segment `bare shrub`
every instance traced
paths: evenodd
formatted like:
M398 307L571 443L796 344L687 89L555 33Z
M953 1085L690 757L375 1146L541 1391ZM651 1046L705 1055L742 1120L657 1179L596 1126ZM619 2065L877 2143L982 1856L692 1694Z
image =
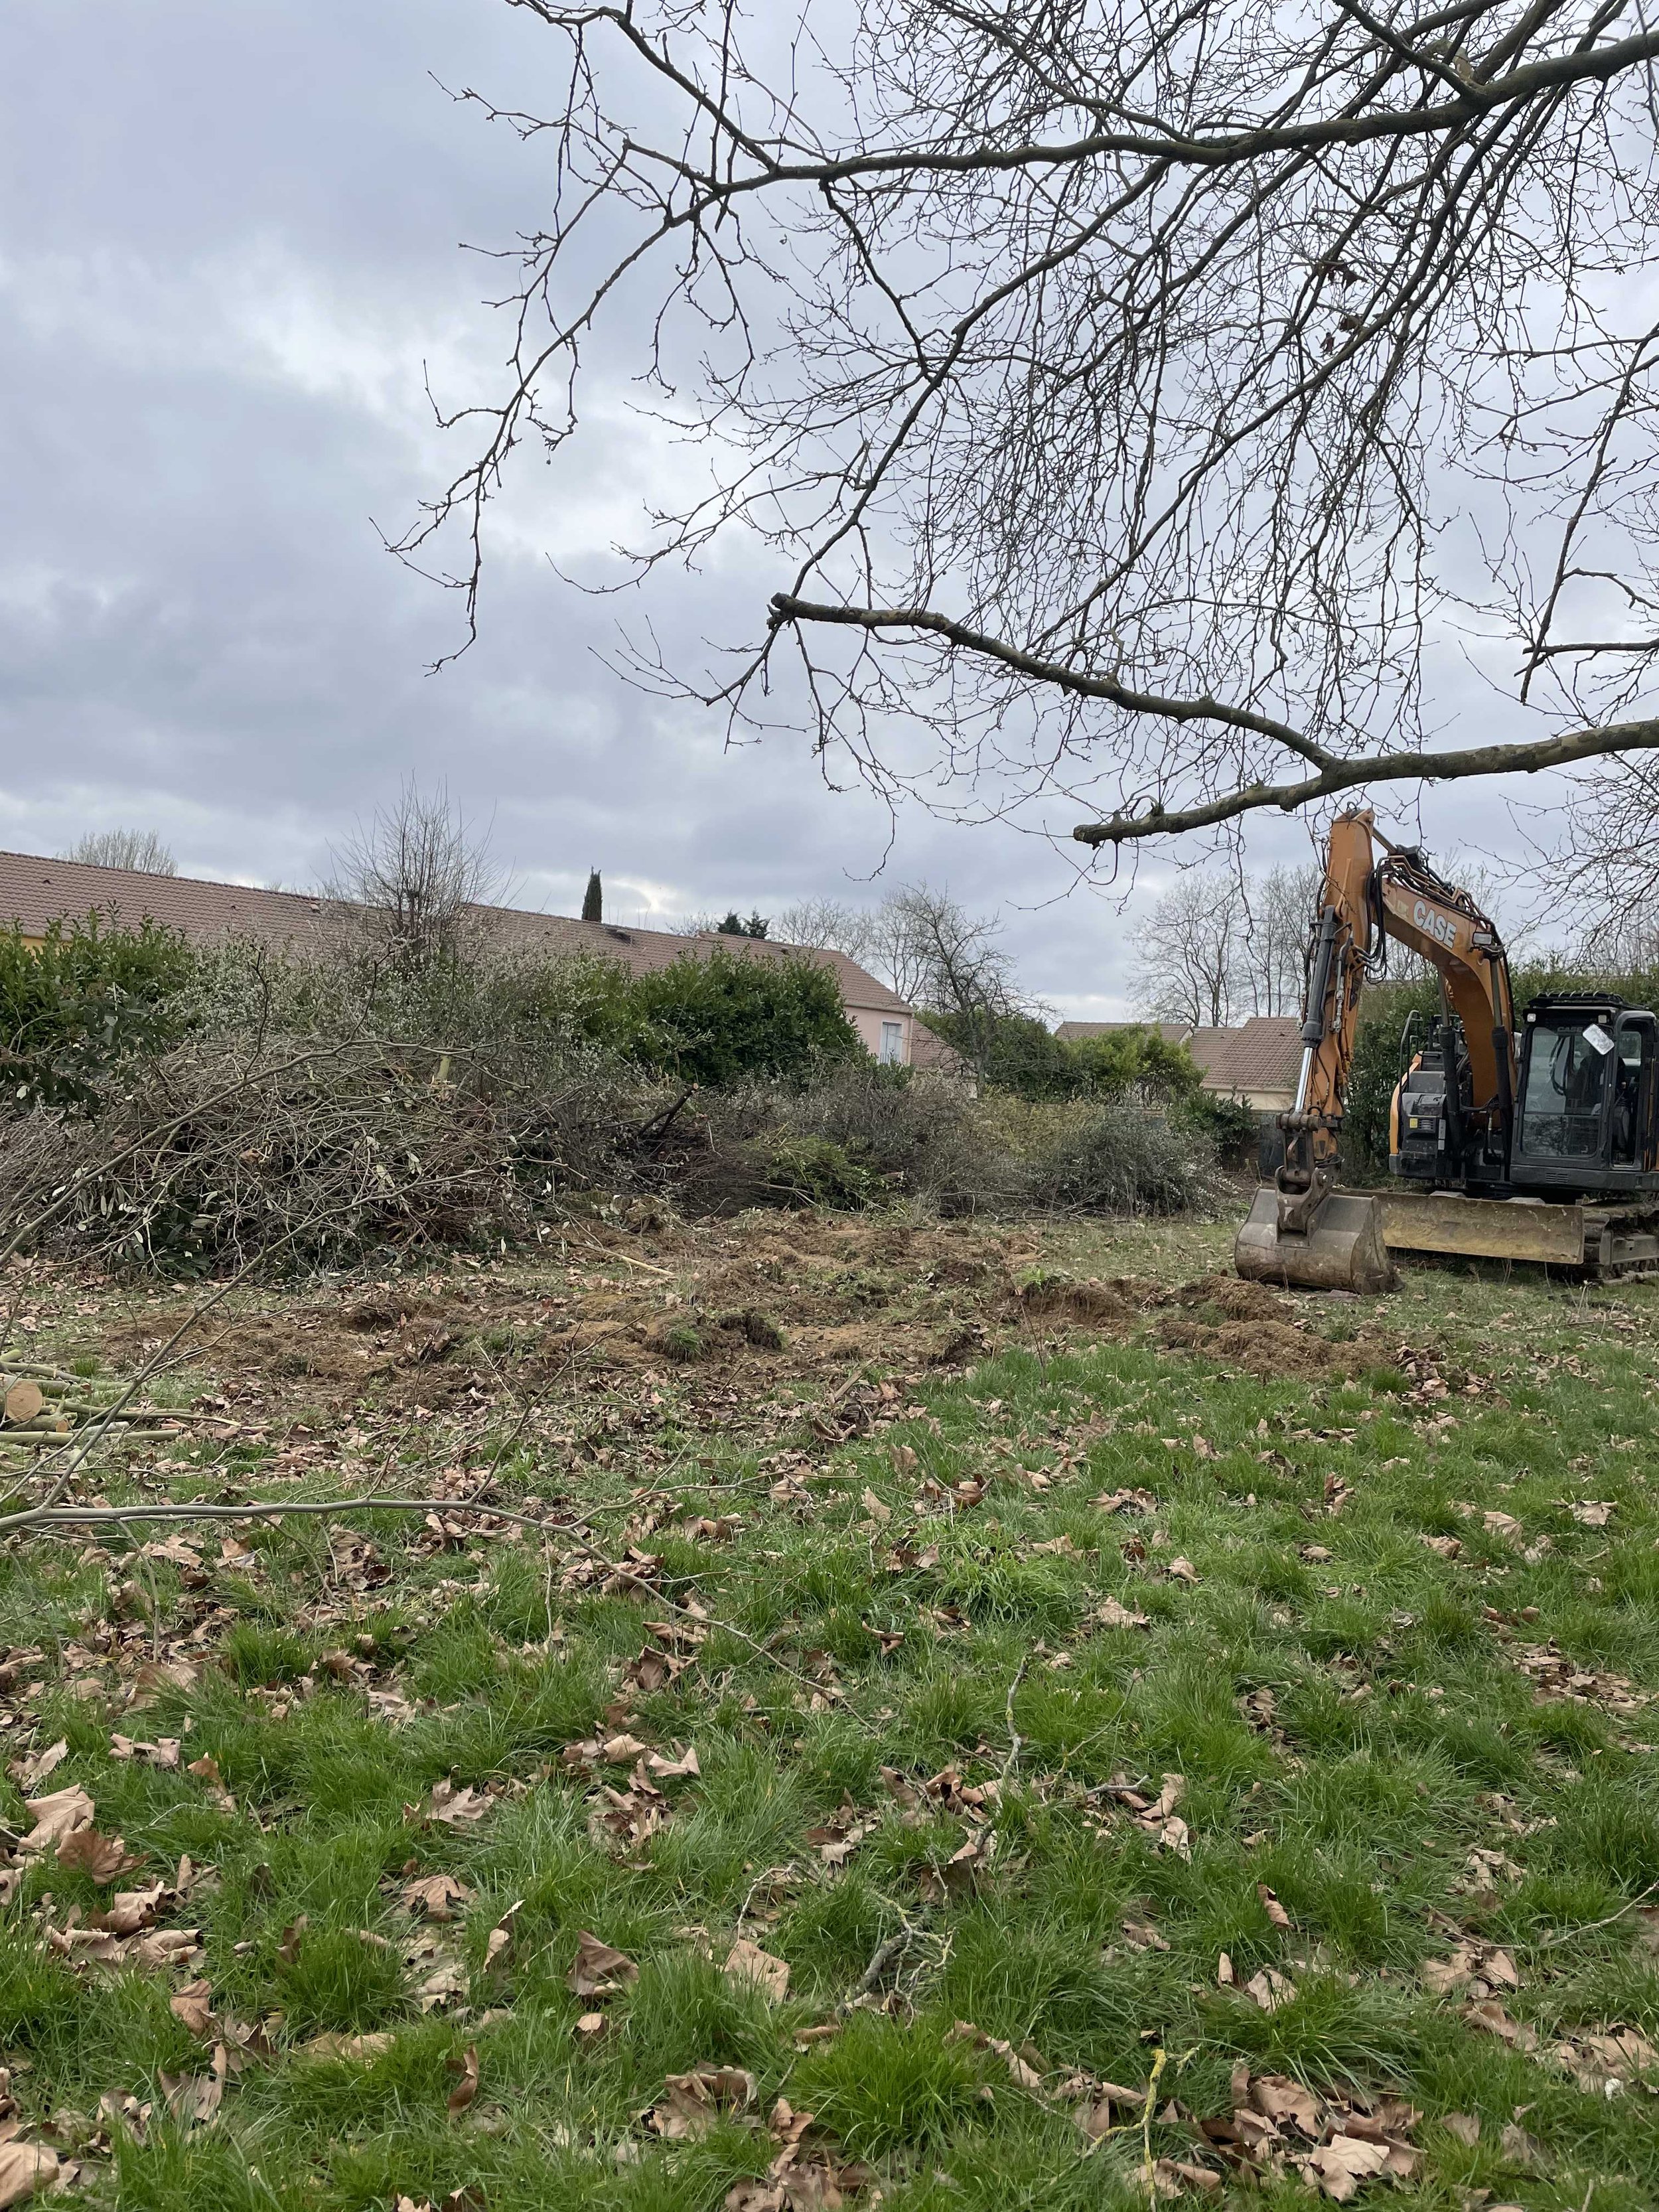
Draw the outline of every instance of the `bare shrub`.
M987 1102L986 1112L998 1125L1019 1164L1021 1192L1028 1203L1038 1208L1122 1214L1163 1214L1208 1210L1232 1195L1209 1137L1159 1108L1125 1095L1090 1100L1035 1103L1012 1099Z
M91 1255L162 1272L204 1273L258 1258L296 1267L349 1265L373 1249L533 1241L559 1212L571 1188L588 1188L612 1169L627 1175L646 1086L599 1062L572 1070L564 1086L516 1106L442 1073L440 1055L370 1042L307 1046L278 1039L249 1063L217 1044L194 1042L137 1065L94 1124L43 1112L11 1125L0 1148L0 1223L35 1249Z

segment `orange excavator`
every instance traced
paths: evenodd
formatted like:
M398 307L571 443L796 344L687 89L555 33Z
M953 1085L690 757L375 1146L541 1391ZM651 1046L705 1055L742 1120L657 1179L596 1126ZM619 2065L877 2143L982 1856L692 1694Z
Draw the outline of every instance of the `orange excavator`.
M1497 929L1469 895L1439 878L1418 850L1392 844L1363 809L1339 817L1330 832L1323 885L1308 950L1300 1073L1293 1108L1280 1117L1285 1156L1273 1183L1261 1188L1235 1243L1240 1274L1289 1285L1369 1291L1393 1286L1395 1254L1408 1251L1538 1261L1596 1277L1659 1270L1659 1059L1655 1016L1609 993L1553 994L1533 999L1517 1032L1507 957ZM1382 973L1391 939L1422 957L1441 978L1441 1012L1420 1036L1409 1024L1389 1115L1389 1185L1381 1192L1341 1188L1337 1178L1361 997L1366 981Z

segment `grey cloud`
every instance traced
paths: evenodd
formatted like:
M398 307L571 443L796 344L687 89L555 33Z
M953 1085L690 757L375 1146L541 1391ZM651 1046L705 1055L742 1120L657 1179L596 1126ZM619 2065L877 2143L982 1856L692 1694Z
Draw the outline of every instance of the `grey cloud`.
M52 850L92 823L156 826L194 871L292 883L314 879L331 840L411 773L449 788L481 820L528 902L568 908L597 861L624 906L777 905L808 893L857 894L889 842L885 813L867 794L829 793L799 738L726 751L715 720L631 690L604 664L620 608L561 587L534 547L607 541L607 513L653 465L648 440L623 417L552 479L530 473L509 514L511 546L492 563L479 645L436 677L426 668L457 640L457 605L384 554L373 523L399 528L453 456L428 424L420 362L459 386L499 358L504 340L477 302L492 274L457 241L507 242L538 213L541 152L448 100L431 79L531 99L547 63L532 21L491 0L162 0L114 9L103 0L11 0L0 264L0 371L9 526L0 558L0 842ZM898 823L886 879L929 878L1002 913L1030 988L1075 1012L1118 1012L1144 894L1128 915L1086 892L1059 899L1072 863L1010 828L951 829L912 810ZM671 643L740 633L772 580L730 562L653 603ZM1306 850L1294 824L1267 827L1263 858Z

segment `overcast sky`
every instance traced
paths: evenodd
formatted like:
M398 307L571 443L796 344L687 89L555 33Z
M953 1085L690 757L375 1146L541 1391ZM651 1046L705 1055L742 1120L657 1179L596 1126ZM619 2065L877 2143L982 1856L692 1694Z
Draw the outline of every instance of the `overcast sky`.
M490 572L480 644L436 677L426 668L457 640L456 603L386 556L375 526L400 530L455 457L434 434L422 382L471 397L506 347L486 307L491 270L460 244L504 245L544 210L550 142L525 143L447 96L443 83L531 105L550 58L546 33L501 0L8 0L0 25L0 365L7 518L0 544L0 845L52 854L91 826L156 829L189 872L306 885L326 872L330 844L410 777L447 787L491 833L520 904L573 911L591 864L604 868L611 915L643 921L732 904L768 913L801 896L878 896L884 882L927 878L1003 915L1026 985L1066 1013L1127 1012L1127 970L1158 872L1127 906L1068 886L1071 863L1036 836L902 816L890 853L887 817L865 794L828 792L798 738L728 752L719 721L643 696L604 665L615 611L560 586L541 549L568 562L616 539L655 465L617 390L597 395L607 430L545 494ZM1512 844L1497 793L1425 815L1437 842ZM1305 833L1276 823L1256 832L1254 859L1304 858Z

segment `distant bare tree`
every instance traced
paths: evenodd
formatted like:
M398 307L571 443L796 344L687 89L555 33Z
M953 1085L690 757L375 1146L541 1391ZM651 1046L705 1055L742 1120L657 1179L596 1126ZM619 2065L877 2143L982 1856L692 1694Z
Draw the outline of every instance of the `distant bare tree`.
M1322 879L1322 870L1315 863L1294 866L1279 865L1261 877L1243 878L1241 900L1243 927L1237 936L1237 974L1243 1012L1267 1016L1300 1015L1304 989L1307 945Z
M377 941L395 957L415 963L457 949L471 908L490 904L502 894L504 874L489 855L487 833L479 833L452 803L444 787L428 795L410 781L393 805L379 811L335 850L327 895L361 908Z
M840 951L861 963L869 950L872 911L838 899L808 897L781 909L774 924L779 941L809 948Z
M1035 798L1089 811L1074 836L1095 849L1320 803L1366 787L1528 771L1659 748L1659 325L1643 273L1659 261L1659 22L1617 0L796 0L771 9L715 0L511 0L546 27L552 109L495 111L536 153L517 277L503 284L513 355L498 388L458 395L468 453L399 550L443 565L475 617L487 507L519 453L612 436L580 419L587 361L659 398L670 434L700 432L707 470L679 499L653 477L628 549L642 575L672 560L706 573L714 540L744 536L770 557L769 593L726 657L666 669L646 648L639 672L740 717L792 715L881 790L1001 811ZM1459 620L1506 697L1467 738L1440 743L1420 709L1425 653Z
M128 829L114 829L84 834L62 857L75 861L173 877L178 873L175 857L155 831Z
M1229 872L1194 870L1180 875L1156 902L1143 929L1132 975L1138 1010L1147 1016L1198 1027L1222 1027L1232 1021L1239 993L1245 921L1243 898L1238 878Z

